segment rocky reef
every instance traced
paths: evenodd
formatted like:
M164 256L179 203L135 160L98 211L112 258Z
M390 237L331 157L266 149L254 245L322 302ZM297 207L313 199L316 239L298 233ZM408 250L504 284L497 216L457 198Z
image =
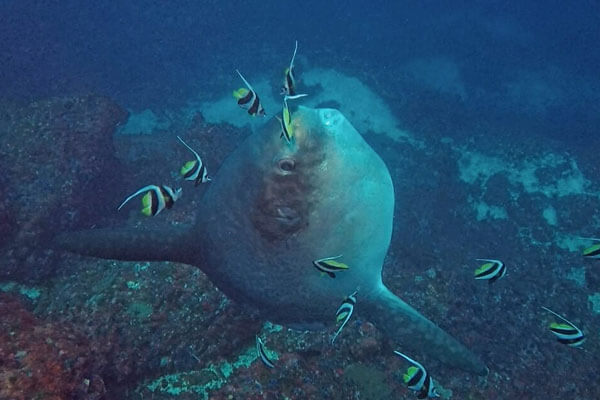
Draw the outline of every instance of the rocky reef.
M21 299L9 294L0 294L0 398L16 400L47 399L51 400L70 399L95 400L103 398L106 392L103 380L100 375L107 363L103 347L90 341L80 328L72 324L45 320L39 318L26 308Z
M1 259L0 278L35 281L50 275L58 265L60 256L49 248L50 240L56 233L79 226L92 215L96 218L107 206L105 199L97 195L99 190L111 189L120 178L120 167L114 156L112 137L115 127L126 119L127 113L113 101L104 97L90 95L86 96L56 98L35 101L27 105L3 103L0 115L0 167L2 171L0 182L3 188L3 195L0 199L0 249Z
M55 232L97 222L105 225L132 224L185 223L202 209L201 200L184 197L174 208L154 219L142 219L137 210L118 214L113 209L128 190L158 179L168 182L189 154L169 132L112 139L115 126L126 118L123 110L107 99L91 96L5 106L1 121L2 167L7 172L0 176L5 195L0 200L2 259L0 294L0 398L15 399L352 399L415 398L400 382L406 366L393 352L400 344L386 340L374 325L353 317L332 347L330 340L335 320L325 332L300 332L261 322L243 304L230 303L198 269L179 264L114 262L46 251L44 245ZM596 380L600 318L595 303L600 274L597 262L581 259L581 243L574 237L598 231L599 172L593 146L565 151L561 144L530 135L507 144L500 135L441 137L410 129L420 145L368 133L364 136L388 164L398 195L393 239L384 270L384 279L391 289L483 357L492 371L484 379L449 370L429 358L422 360L438 384L443 398L488 400L514 398L543 399L550 393L556 397L587 399L600 397ZM197 116L182 134L193 148L201 149L210 172L215 171L244 133L229 124L210 125ZM564 314L588 333L585 352L559 345L546 328L551 318L541 311L542 304ZM500 257L508 267L508 275L492 285L472 279L479 257ZM256 334L261 336L277 368L267 369L253 351ZM144 160L156 160L162 171L138 167ZM109 187L116 192L96 197L97 189Z

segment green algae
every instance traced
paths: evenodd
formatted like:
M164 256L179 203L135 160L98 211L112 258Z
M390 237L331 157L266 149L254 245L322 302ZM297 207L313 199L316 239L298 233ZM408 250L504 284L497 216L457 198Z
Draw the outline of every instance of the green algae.
M139 290L141 286L139 282L131 281L127 281L127 287L132 290Z
M257 356L254 348L252 347L245 352L238 356L238 357L234 363L225 362L218 367L224 377L227 378L237 369L244 367L244 368L248 368L257 358ZM272 355L276 356L275 352L271 352L270 356Z
M272 323L267 321L267 322L264 323L263 327L263 331L267 332L268 333L273 333L282 331L283 327L281 325L275 324Z
M158 391L176 396L185 393L195 393L201 395L203 399L207 399L207 390L219 388L220 379L216 373L207 368L197 371L192 371L172 374L161 377L148 385L147 388L153 392Z
M149 262L145 262L143 263L138 263L134 264L134 270L136 273L137 274L141 272L145 271L149 268L150 264Z
M0 291L5 292L16 292L28 298L33 301L38 299L41 294L41 290L37 288L25 286L12 281L0 283Z
M254 346L248 348L231 363L226 361L217 365L211 364L202 369L171 374L160 377L146 385L146 388L152 392L156 392L167 393L174 396L191 393L199 395L199 399L207 400L209 397L209 392L221 388L226 382L228 377L236 370L243 367L248 368L257 358Z

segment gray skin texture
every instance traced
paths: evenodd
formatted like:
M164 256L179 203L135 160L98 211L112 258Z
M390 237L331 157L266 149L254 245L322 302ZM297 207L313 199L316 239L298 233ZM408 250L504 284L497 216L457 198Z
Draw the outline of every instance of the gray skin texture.
M192 226L180 229L168 228L156 232L137 229L95 230L62 235L57 239L62 248L82 254L125 260L165 260L182 262L199 267L229 298L258 309L265 319L290 326L316 329L334 325L336 309L346 296L358 290L355 312L373 323L399 345L400 350L418 358L420 354L426 354L454 367L478 374L485 374L487 369L480 359L461 344L392 293L383 285L381 270L391 240L394 203L393 185L387 167L346 118L337 110L300 108L293 114L294 140L290 145L280 137L281 126L274 118L261 130L248 137L226 160L202 199L203 209ZM314 259L343 255L339 260L349 265L350 269L336 273L335 279L319 272L312 264Z

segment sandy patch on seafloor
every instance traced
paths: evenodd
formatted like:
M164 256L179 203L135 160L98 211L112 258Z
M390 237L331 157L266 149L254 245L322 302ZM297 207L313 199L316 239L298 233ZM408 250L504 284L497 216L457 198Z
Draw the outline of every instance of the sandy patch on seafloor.
M385 100L358 78L344 74L333 69L313 68L302 73L298 82L298 92L307 93L307 97L296 100L290 100L290 106L301 105L312 107L331 107L339 109L361 134L369 132L386 136L397 142L407 143L420 148L424 147L422 141L416 139L408 132L400 128L400 123ZM243 86L243 82L236 76L231 77L232 86L224 88L221 92L210 98L200 97L189 101L187 106L179 110L165 112L160 117L151 111L131 112L129 120L119 130L119 134L148 134L158 130L168 129L171 122L176 121L190 122L199 111L206 122L214 124L228 123L239 128L249 126L254 130L266 123L271 117L280 113L282 108L282 98L276 94L277 90L273 90L272 83L266 76L246 76L246 78L257 92L266 111L267 118L251 116L237 105L232 95L233 90Z
M552 240L539 241L532 237L528 227L522 227L521 235L537 246L549 247L553 245L566 250L579 253L586 242L579 234L561 226L559 199L565 197L575 199L575 195L600 199L600 193L597 183L585 176L579 167L576 159L566 153L562 154L547 152L522 159L489 155L461 146L453 146L453 151L457 154L458 179L465 184L474 186L474 193L469 196L468 202L476 217L477 221L505 219L509 218L508 208L518 207L519 197L526 194L541 195L536 198L540 219L553 230ZM487 204L484 200L488 187L488 181L497 174L503 175L508 181L507 190L512 200L509 204ZM595 213L590 218L590 229L593 229L598 220Z
M117 132L118 134L127 135L140 135L151 134L155 131L166 129L168 129L170 125L170 121L164 119L164 118L157 115L150 109L146 109L139 112L129 110L129 116L126 123L118 127Z
M549 198L561 197L572 195L583 195L600 197L600 193L591 189L591 181L585 177L579 168L576 160L565 155L548 152L544 154L517 161L485 154L464 148L457 147L453 150L459 153L458 163L460 180L469 184L479 184L484 190L488 180L495 174L504 174L510 183L525 193L539 193ZM557 176L560 178L547 178L544 183L540 178L544 169L548 169L547 175Z
M338 108L362 134L369 132L385 135L395 141L409 142L414 145L419 143L407 132L399 128L399 122L385 101L365 84L358 79L344 74L332 69L313 68L303 73L298 83L298 92L307 92L308 96L298 100L291 100L289 104L299 104L310 107L324 106ZM223 96L211 101L200 101L195 104L207 122L216 124L226 122L238 127L249 125L254 129L264 123L269 119L249 116L236 104L229 89ZM259 95L268 116L274 115L280 112L282 105L281 97L274 97L272 88L268 79L264 77L258 78L246 77L250 82ZM242 85L241 80L238 86Z
M467 99L467 92L463 81L461 75L459 67L456 62L448 58L440 57L433 57L429 58L417 58L410 61L401 67L412 79L427 88L436 92L454 95L458 97L463 101Z

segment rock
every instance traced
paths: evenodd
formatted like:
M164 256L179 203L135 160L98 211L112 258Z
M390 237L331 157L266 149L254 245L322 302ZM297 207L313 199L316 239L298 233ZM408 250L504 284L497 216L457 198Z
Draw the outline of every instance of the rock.
M125 120L127 112L106 97L91 96L55 98L33 102L23 107L5 105L5 118L0 119L0 167L3 172L0 181L4 194L0 199L0 257L2 264L0 279L23 280L37 280L51 274L56 265L57 257L53 251L48 249L48 241L55 233L79 226L90 226L87 221L92 214L96 223L103 210L114 207L114 201L105 201L121 174L115 173L120 167L113 155L112 136L117 125Z

